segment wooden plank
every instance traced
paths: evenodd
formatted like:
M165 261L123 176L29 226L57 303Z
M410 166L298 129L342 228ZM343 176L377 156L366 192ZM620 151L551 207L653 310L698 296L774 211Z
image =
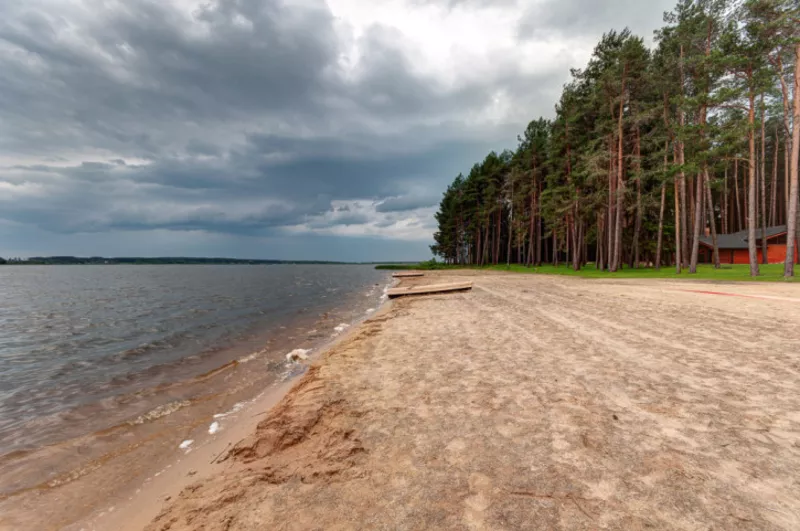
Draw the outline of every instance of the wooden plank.
M472 282L459 282L455 283L437 284L430 285L393 288L387 291L389 298L393 298L410 295L419 295L470 290L472 289Z
M424 276L424 272L414 271L405 271L401 272L397 272L392 275L395 278L403 278L416 277L420 277Z

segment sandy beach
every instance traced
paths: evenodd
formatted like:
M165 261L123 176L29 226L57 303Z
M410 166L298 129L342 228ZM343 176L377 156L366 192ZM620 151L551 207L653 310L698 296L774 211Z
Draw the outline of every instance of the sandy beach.
M305 529L797 529L800 525L800 396L797 391L800 380L800 285L598 280L464 271L430 273L419 279L403 279L404 285L463 280L466 276L476 284L472 292L397 299L318 358L282 399L257 405L213 450L225 453L194 478L182 469L151 498L95 521L88 529L208 530Z

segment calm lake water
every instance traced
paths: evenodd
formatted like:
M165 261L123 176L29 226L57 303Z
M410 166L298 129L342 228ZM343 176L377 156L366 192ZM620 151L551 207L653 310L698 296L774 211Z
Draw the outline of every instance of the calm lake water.
M325 341L379 303L390 276L369 266L299 265L243 266L164 265L160 266L0 266L0 456L18 453L122 422L141 423L169 413L194 397L200 387L180 385L231 364L232 360L254 361L260 353L271 353L272 365L254 363L248 373L278 370L287 349Z

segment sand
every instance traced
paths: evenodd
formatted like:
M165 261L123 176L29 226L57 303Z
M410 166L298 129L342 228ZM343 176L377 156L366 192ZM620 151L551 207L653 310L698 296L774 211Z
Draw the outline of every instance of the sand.
M667 281L612 281L543 276L445 272L403 281L403 285L473 280L472 292L399 299L357 328L322 356L255 428L223 456L213 472L165 501L147 530L392 529L800 529L800 286L779 284L721 284Z

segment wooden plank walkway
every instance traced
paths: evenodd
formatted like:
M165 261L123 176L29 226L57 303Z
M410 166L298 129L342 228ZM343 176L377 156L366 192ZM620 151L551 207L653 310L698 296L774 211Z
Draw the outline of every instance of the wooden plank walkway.
M401 272L397 272L392 275L395 278L403 278L416 277L420 277L424 276L424 272L414 271L405 271Z
M421 295L459 291L472 290L473 283L471 282L462 282L439 284L420 286L415 286L392 288L387 293L390 298L412 295Z

